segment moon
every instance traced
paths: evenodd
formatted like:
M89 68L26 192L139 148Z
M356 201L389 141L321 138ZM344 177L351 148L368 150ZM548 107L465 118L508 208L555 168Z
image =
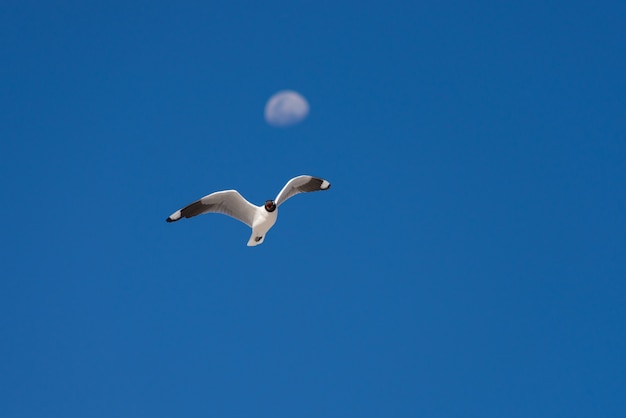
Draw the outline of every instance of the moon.
M297 124L303 120L309 114L309 105L307 101L302 95L295 91L289 90L284 90L278 92L271 96L265 106L265 118L268 124L278 127L285 127Z

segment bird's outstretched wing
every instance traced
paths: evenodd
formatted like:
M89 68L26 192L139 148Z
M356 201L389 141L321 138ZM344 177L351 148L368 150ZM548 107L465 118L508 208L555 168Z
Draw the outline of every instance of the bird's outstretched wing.
M303 175L290 179L277 196L274 203L279 206L292 196L304 192L324 191L330 188L330 183L326 180L307 175Z
M183 218L189 218L198 215L208 213L221 213L232 217L252 227L254 217L257 207L253 205L244 198L235 190L226 190L212 193L198 200L175 212L166 219L167 222L173 222Z

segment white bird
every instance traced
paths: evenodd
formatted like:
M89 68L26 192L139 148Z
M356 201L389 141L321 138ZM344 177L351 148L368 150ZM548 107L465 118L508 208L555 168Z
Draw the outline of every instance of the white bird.
M263 206L256 206L249 202L236 190L229 190L214 192L194 202L175 212L166 219L167 222L174 222L183 218L190 218L197 215L208 213L221 213L232 217L244 223L252 228L252 233L248 242L247 246L255 246L263 243L266 234L276 221L278 212L276 208L294 195L304 192L324 191L330 188L330 183L326 180L307 175L302 175L293 178L287 182L274 200L267 200Z

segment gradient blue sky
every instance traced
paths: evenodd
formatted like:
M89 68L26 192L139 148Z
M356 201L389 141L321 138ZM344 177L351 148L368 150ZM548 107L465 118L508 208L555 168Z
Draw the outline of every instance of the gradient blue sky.
M36 2L8 0L0 12L0 173L3 185L0 212L0 417L605 417L626 415L626 5L623 1L517 2L318 1L312 2ZM333 186L329 192L297 196L281 207L280 219L261 247L247 248L248 227L225 216L209 215L168 225L164 220L172 211L212 191L235 188L256 205L275 196L286 180L301 173L329 178ZM312 110L305 122L285 130L268 126L262 117L266 100L279 89L296 89L308 99Z

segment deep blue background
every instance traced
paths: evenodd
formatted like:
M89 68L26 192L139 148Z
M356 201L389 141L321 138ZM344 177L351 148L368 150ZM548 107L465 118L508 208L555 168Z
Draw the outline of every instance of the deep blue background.
M625 416L626 382L626 5L622 2L441 2L431 5L410 1L374 2L132 2L4 2L0 14L0 176L2 183L0 214L0 417L323 417L486 417ZM297 196L281 207L279 220L260 247L247 248L248 227L225 216L209 215L170 225L163 221L174 210L212 191L235 188L256 205L275 195L290 177L307 173L331 180L329 192ZM308 98L312 112L302 124L286 129L271 128L263 121L263 106L272 93L282 89L295 89Z

